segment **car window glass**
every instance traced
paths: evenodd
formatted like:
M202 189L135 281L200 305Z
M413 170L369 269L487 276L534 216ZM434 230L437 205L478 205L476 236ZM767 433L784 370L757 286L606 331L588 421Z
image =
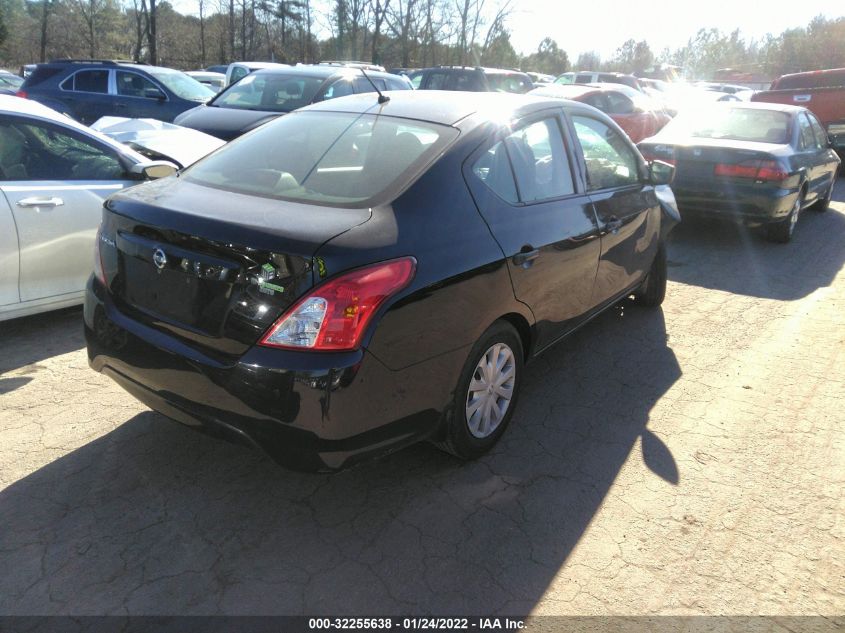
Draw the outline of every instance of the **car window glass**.
M555 119L547 119L529 125L514 132L505 141L516 179L520 201L530 202L563 196L574 192L574 186L560 129Z
M608 102L608 108L607 113L611 114L624 115L630 114L634 112L634 104L629 98L624 95L617 92L610 91L605 94Z
M347 79L339 79L326 88L322 99L326 100L354 94L353 93L353 87L352 82Z
M473 173L488 187L497 195L504 200L515 204L518 200L514 177L504 140L497 143L485 152L476 162L473 166Z
M21 122L4 122L0 127L0 176L5 180L113 180L126 178L125 170L115 154L100 146L74 135L60 131L53 127Z
M471 72L460 72L454 74L451 89L458 91L484 91L484 86L482 78L479 73Z
M815 137L815 141L817 149L824 149L828 143L828 137L824 129L815 117L810 114L806 114L811 124Z
M248 75L218 95L211 105L218 107L276 112L288 112L311 103L323 81L321 77L281 74L259 74ZM347 81L330 86L322 98L327 99L352 93L351 86Z
M583 98L583 102L596 108L602 111L607 111L608 107L602 95L598 93L590 95Z
M163 95L162 91L151 81L144 77L135 73L123 71L116 71L117 95L126 96L156 99Z
M108 70L86 70L78 72L74 75L74 91L108 94Z
M592 74L577 74L575 82L578 83L591 83L592 81Z
M232 69L232 71L230 79L230 83L234 83L249 74L249 70L241 66L237 66Z
M426 88L432 90L444 90L446 85L447 78L447 74L442 72L434 72L429 75L429 79Z
M594 190L633 184L639 182L638 169L639 162L634 152L618 133L599 120L588 117L573 116L573 122L578 140L583 152L587 170L587 189Z
M802 113L798 118L799 126L799 149L809 150L816 147L815 139L811 125L805 114Z
M415 89L419 89L424 75L423 73L416 73L409 76L411 83Z
M375 91L372 84L365 77L356 77L353 82L354 92L359 94L362 93L374 92ZM383 91L388 90L384 78L370 77L373 83L377 86L379 90Z

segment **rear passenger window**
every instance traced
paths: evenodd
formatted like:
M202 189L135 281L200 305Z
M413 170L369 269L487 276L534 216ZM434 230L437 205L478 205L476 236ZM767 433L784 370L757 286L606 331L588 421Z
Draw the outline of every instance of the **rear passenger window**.
M484 86L481 77L476 73L456 73L454 79L452 89L458 91L484 91Z
M491 189L504 200L514 203L518 200L528 203L559 197L575 193L569 163L557 119L546 119L519 129L495 145L479 159L473 168L474 173Z
M73 77L74 81L72 89L78 92L100 93L104 94L108 94L108 70L84 70L76 73Z
M445 90L448 77L446 73L438 72L434 72L429 75L429 80L426 88L432 90Z
M409 76L411 83L415 89L419 89L423 78L424 77L423 73L417 73Z
M639 182L638 166L639 162L634 152L621 136L602 122L592 118L580 116L572 116L573 122L577 137L582 148L587 170L587 184L589 190L593 190L631 185Z
M489 188L497 195L504 200L511 203L518 203L518 198L512 169L505 145L505 141L500 141L483 154L473 167L473 173Z
M559 126L555 119L547 119L532 124L516 131L505 140L511 160L516 178L520 200L524 202L530 202L559 197L574 193L574 187L568 161Z
M827 134L818 121L812 114L806 114L809 120L815 136L815 141L817 149L823 149L828 146L828 138Z
M808 150L815 149L816 145L815 139L811 125L805 114L801 113L798 118L799 124L799 149Z
M593 75L591 74L578 74L575 81L577 83L591 83L593 80Z

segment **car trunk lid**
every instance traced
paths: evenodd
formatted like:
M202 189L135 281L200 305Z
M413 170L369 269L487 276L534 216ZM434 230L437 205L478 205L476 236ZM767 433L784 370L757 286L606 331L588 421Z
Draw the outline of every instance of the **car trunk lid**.
M100 244L109 289L117 308L142 323L168 333L207 353L237 357L257 341L277 317L314 284L312 255L324 242L369 219L369 209L344 209L306 205L224 191L174 179L147 184L129 196L118 195L108 201Z

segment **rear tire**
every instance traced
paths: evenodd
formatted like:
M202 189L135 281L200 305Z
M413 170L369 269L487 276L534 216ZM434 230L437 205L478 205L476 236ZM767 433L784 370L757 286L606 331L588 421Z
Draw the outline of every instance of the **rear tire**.
M784 220L767 225L767 239L772 242L779 243L788 243L792 239L803 204L804 196L804 191L801 190L789 214Z
M444 440L434 443L437 447L464 460L476 459L490 450L504 433L514 412L521 384L524 362L523 346L517 331L509 324L503 321L496 321L481 337L473 347L460 376L451 405L447 413Z
M667 259L665 246L662 242L658 248L657 252L645 280L639 289L634 293L634 299L637 304L646 307L652 308L660 306L665 298L667 282Z

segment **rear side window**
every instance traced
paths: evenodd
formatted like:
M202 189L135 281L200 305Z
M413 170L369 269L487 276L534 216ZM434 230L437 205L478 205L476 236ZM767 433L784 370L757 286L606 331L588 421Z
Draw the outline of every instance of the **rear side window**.
M426 89L435 90L445 90L448 77L447 73L439 72L430 73Z
M409 76L411 83L415 89L419 89L423 79L424 75L423 73L415 73Z
M469 72L458 72L460 73L455 73L451 88L452 90L459 91L474 91L476 92L485 90L483 80L479 73Z
M799 129L799 149L808 150L815 149L816 145L815 139L811 125L805 114L801 113L798 117Z
M593 79L593 74L577 74L575 81L577 83L591 83Z
M809 113L805 113L809 120L813 129L816 141L816 148L822 149L828 146L829 139L825 130L814 116Z
M230 77L230 83L234 83L241 79L249 74L249 70L246 68L241 66L237 66L232 69Z
M631 185L639 182L638 167L639 162L634 152L619 134L602 122L589 117L573 116L572 118L577 138L582 148L587 170L587 184L589 190L594 190Z
M370 206L400 191L459 134L454 128L425 122L376 115L332 112L301 112L280 118L257 131L230 143L186 171L186 178L192 182L236 192L307 203L344 207Z
M80 92L108 94L108 70L84 70L76 73L62 84L62 88Z
M567 155L558 123L555 119L550 118L520 128L485 152L473 167L474 174L500 197L513 204L518 200L528 203L559 197L574 193L574 187ZM514 177L517 183L514 189Z

